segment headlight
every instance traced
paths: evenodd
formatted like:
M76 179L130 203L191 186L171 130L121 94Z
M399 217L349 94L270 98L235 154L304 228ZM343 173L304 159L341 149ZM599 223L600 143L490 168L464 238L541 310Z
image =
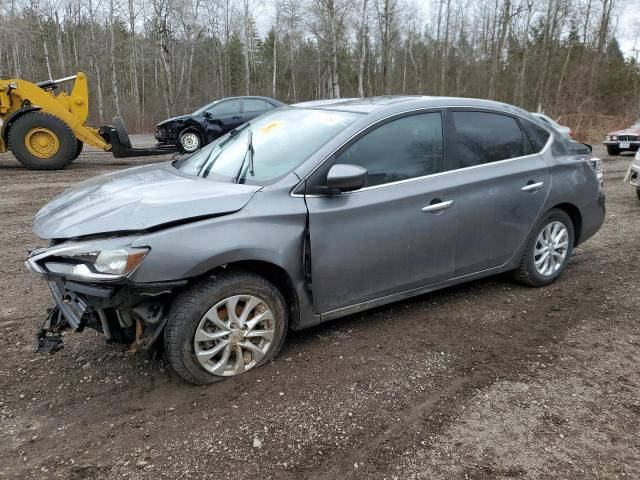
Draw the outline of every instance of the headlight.
M611 140L611 136L607 135L605 137L605 141L609 141Z
M617 137L618 136L615 135L611 136L611 140L615 141L616 139L617 141Z
M149 248L138 248L123 246L112 248L86 243L87 244L63 245L34 253L27 261L27 265L34 273L61 275L70 278L84 280L101 281L117 280L125 277L132 273L142 262L150 250Z

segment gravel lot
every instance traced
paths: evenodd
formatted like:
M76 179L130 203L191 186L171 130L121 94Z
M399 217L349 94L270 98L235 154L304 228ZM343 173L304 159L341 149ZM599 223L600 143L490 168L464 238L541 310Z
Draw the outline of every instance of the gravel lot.
M106 344L96 332L67 335L65 349L54 355L34 355L34 334L51 302L46 285L27 274L22 264L27 248L42 244L29 230L34 213L53 196L78 181L94 175L150 161L146 159L130 161L117 160L104 153L84 153L68 170L48 173L24 171L10 155L0 155L0 349L0 478L204 478L345 479L530 478L640 478L640 204L633 190L621 181L632 157L605 158L608 217L600 233L575 251L567 272L556 284L542 289L525 288L503 275L448 289L290 335L277 361L232 380L204 388L182 383L165 363Z

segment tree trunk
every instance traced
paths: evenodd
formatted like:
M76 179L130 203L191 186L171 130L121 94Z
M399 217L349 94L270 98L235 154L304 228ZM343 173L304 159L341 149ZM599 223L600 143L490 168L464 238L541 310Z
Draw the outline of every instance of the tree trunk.
M441 67L440 90L440 94L444 95L446 90L445 86L446 86L445 80L446 74L447 61L448 53L449 33L450 17L450 0L447 0L446 5L445 27L444 32L444 39L442 49Z
M366 54L366 29L367 7L368 0L363 0L359 32L360 54L358 69L358 90L357 97L364 97L364 70Z
M496 87L500 61L508 26L510 15L511 4L510 0L504 0L503 6L501 12L501 20L499 28L497 45L494 46L492 57L491 72L489 82L488 98L492 99L496 99Z
M244 0L244 13L245 41L245 53L244 57L245 77L245 95L250 95L251 82L250 75L250 62L249 58L250 50L250 21L249 23L250 15L249 0Z
M335 5L334 0L327 1L330 26L330 38L331 60L331 72L330 79L331 89L330 94L331 98L341 98L338 67L338 53L337 42L336 19Z
M48 77L50 80L53 79L48 48L48 47L44 30L39 15L38 17L38 24L41 36L43 46L43 50Z
M58 58L61 78L67 75L65 73L66 69L63 44L62 37L62 26L60 25L59 18L57 10L54 15L56 24L55 33L56 41L58 53Z
M110 43L110 47L112 82L112 92L115 112L117 116L121 115L119 102L118 89L118 81L116 68L115 41L114 12L115 9L114 0L110 0L109 7L109 12Z
M280 12L279 9L279 5L276 3L274 6L276 11L275 12L275 21L273 31L274 32L273 39L272 66L272 78L271 93L273 98L276 98L277 80L277 54L278 32Z
M137 47L135 21L135 16L133 0L128 0L129 20L129 24L131 35L130 67L131 79L131 91L133 99L137 131L142 131L142 125L140 95L137 62Z
M90 48L91 66L95 76L98 107L99 124L104 124L104 104L102 92L102 86L101 79L102 77L99 64L97 60L97 56L96 52L97 46L94 26L94 22L90 22L90 28L91 44ZM94 12L92 4L92 0L88 0L89 14L90 18L93 18Z

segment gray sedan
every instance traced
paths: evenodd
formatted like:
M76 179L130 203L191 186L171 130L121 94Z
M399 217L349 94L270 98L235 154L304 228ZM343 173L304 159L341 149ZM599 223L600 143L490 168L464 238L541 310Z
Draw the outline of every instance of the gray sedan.
M578 144L569 141L525 111L497 102L455 98L417 97L386 97L316 103L276 109L239 127L187 158L108 174L80 183L50 202L37 214L33 229L50 246L30 252L27 267L48 281L55 305L39 334L41 351L61 348L61 330L92 328L103 333L107 340L128 344L135 348L163 349L175 371L190 383L204 384L242 373L275 358L289 329L296 330L459 283L507 271L524 284L540 287L555 281L567 267L573 248L596 233L605 218L604 194L596 172L600 163Z

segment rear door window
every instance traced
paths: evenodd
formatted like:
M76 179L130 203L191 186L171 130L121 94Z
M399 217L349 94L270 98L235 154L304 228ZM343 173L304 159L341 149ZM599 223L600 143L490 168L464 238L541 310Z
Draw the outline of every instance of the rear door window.
M464 168L522 156L529 154L528 142L517 122L513 117L501 114L478 111L451 111L453 131L451 133L451 138L454 148L451 157L451 169Z
M433 112L408 116L393 120L378 127L361 137L338 156L335 163L357 165L367 169L368 173L368 187L437 173L443 171L443 138L441 112Z
M244 105L244 112L250 112L263 111L267 109L267 102L261 99L243 99Z
M241 102L238 100L228 100L220 103L214 106L210 111L213 115L223 115L236 114L241 112Z

